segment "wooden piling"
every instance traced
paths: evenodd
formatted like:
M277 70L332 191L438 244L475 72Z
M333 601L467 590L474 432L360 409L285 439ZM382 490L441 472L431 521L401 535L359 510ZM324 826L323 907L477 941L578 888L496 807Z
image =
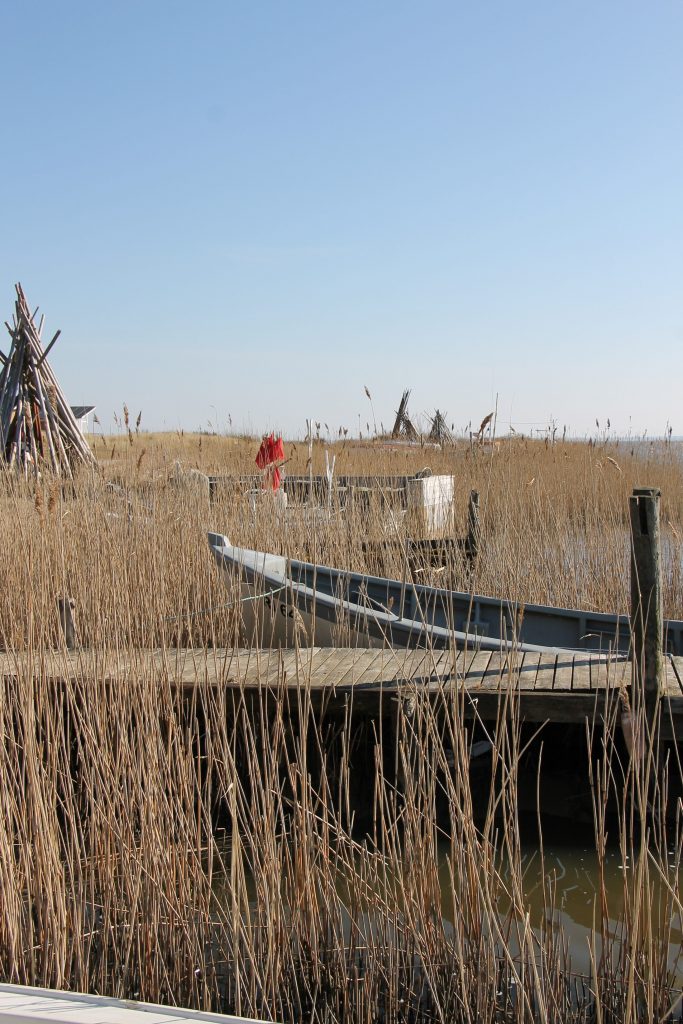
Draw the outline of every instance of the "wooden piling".
M468 557L471 560L477 559L480 533L479 508L479 492L473 489L470 493L468 507L468 530L465 549Z
M635 488L629 502L631 538L631 630L636 680L640 681L640 690L646 709L651 710L656 704L662 691L664 670L663 655L663 624L659 510L660 492L658 488Z
M74 617L75 601L69 595L58 599L59 621L67 650L75 650L77 646L75 621Z

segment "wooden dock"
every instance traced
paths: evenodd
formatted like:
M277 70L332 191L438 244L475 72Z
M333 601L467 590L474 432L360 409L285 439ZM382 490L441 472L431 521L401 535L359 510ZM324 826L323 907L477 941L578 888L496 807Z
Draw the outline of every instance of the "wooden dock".
M260 1022L245 1018L113 998L10 984L0 984L0 1024L97 1024L181 1024L185 1022L206 1022L210 1024L260 1024Z
M538 722L579 723L596 714L603 715L622 689L631 687L633 665L621 656L608 657L590 653L495 652L442 650L315 648L292 650L262 649L208 649L43 651L41 656L0 653L0 672L5 679L30 674L36 679L95 681L116 685L141 680L185 690L208 686L257 693L265 689L280 692L307 689L312 708L324 706L328 711L347 706L352 698L354 708L372 713L384 697L456 694L462 699L464 712L491 719L497 716L501 700L517 699L521 719ZM666 657L661 700L667 734L683 739L683 658Z

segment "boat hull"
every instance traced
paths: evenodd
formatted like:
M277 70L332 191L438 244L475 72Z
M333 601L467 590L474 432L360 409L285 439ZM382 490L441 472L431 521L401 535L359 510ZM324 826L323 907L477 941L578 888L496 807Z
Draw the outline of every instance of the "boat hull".
M382 639L371 635L369 628L364 629L352 628L342 615L332 620L315 614L315 609L299 606L288 588L268 587L265 581L251 581L243 580L240 585L240 632L249 646L265 648L272 647L290 648L295 646L342 647L368 648L385 646Z
M410 581L391 580L311 564L232 546L223 535L209 534L209 543L216 560L228 578L241 580L240 608L247 640L260 646L291 646L297 643L320 646L345 646L446 647L465 644L491 650L514 646L522 650L590 650L609 654L629 652L631 639L629 617L581 610L507 602L488 597L415 585ZM668 653L683 656L683 620L665 621L665 647Z

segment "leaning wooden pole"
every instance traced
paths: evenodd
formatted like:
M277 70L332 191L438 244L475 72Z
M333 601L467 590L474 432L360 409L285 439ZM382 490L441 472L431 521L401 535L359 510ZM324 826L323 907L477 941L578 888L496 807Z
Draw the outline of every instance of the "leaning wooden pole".
M631 630L635 671L634 680L640 687L640 693L647 715L651 716L657 706L662 689L664 671L662 589L660 535L660 491L656 488L636 488L629 500L631 535Z
M468 505L468 531L465 546L465 553L471 562L477 558L479 550L480 529L479 506L480 497L478 491L471 490Z

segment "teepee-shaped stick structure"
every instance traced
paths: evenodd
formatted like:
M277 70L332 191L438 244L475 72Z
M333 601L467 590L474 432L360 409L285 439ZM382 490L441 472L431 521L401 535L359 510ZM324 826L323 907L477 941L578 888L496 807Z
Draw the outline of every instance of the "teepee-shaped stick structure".
M407 409L410 390L406 389L403 393L392 432L392 438L397 438L404 436L411 440L417 440L419 435L415 427L409 417Z
M17 296L12 326L5 322L11 338L11 347L7 356L0 352L0 460L26 474L39 473L41 469L50 470L59 475L71 477L76 463L95 464L95 458L81 431L69 405L47 360L47 356L60 334L56 333L46 348L42 348L41 337L44 318L36 326L35 318L38 311L31 313L21 285L16 285Z
M435 442L442 444L452 444L454 440L452 433L448 427L445 416L437 409L432 420L431 430L429 436L429 440Z

